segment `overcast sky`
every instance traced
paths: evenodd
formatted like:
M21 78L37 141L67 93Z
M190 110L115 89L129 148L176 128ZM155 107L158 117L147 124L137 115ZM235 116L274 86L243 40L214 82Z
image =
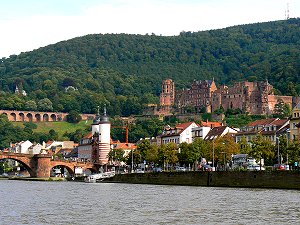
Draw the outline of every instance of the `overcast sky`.
M235 25L272 21L285 19L285 12L287 8L287 3L289 2L290 17L300 17L300 0L0 0L0 58L28 51L76 37L89 34L102 33L118 33L139 34L154 33L157 35L177 35L182 31L198 31L222 28Z

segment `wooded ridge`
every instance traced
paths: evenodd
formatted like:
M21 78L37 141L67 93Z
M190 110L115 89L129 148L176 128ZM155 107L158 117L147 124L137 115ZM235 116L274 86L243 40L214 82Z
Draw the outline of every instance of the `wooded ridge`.
M18 55L13 55L8 58L2 58L0 65L0 109L30 110L49 110L67 112L74 110L83 113L95 113L98 105L102 106L106 104L110 115L122 115L141 114L145 104L152 103L158 103L162 80L169 78L174 80L178 89L189 87L193 80L215 79L216 83L229 85L237 81L251 81L267 79L275 88L277 94L298 96L300 92L299 76L300 72L300 18L286 20L229 27L230 28L197 32L182 32L177 36L140 35L118 34L93 34L74 38ZM20 91L26 90L27 96L14 94L17 85Z

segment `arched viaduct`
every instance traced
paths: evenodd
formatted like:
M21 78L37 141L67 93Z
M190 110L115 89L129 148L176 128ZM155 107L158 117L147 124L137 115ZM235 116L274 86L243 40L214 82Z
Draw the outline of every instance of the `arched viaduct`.
M98 170L95 165L91 163L77 162L62 160L52 160L52 158L50 155L40 154L36 155L26 154L15 153L5 152L0 152L0 160L3 159L11 159L16 161L23 165L26 168L30 175L30 177L45 178L51 177L50 176L50 174L53 167L59 166L63 167L67 169L70 175L74 175L75 173L75 168L79 167L83 169L84 170L89 170L93 172L99 171Z
M62 121L66 121L66 120L68 113L56 112L45 112L25 111L5 110L0 110L0 114L4 114L8 116L9 121L18 122L49 122ZM82 118L82 120L87 120L95 118L93 114L80 114Z

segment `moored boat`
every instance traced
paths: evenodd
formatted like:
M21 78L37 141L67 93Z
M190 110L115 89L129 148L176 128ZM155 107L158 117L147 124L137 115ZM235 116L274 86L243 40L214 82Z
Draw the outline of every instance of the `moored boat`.
M86 183L94 183L102 181L107 178L111 178L111 177L115 176L115 172L114 171L112 172L105 172L96 174L92 174L86 177L85 180Z

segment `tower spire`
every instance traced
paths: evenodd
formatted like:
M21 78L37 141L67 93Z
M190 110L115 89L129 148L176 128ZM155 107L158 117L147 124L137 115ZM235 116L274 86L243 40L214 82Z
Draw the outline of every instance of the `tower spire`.
M104 104L104 115L105 117L107 113L106 110L106 104Z

